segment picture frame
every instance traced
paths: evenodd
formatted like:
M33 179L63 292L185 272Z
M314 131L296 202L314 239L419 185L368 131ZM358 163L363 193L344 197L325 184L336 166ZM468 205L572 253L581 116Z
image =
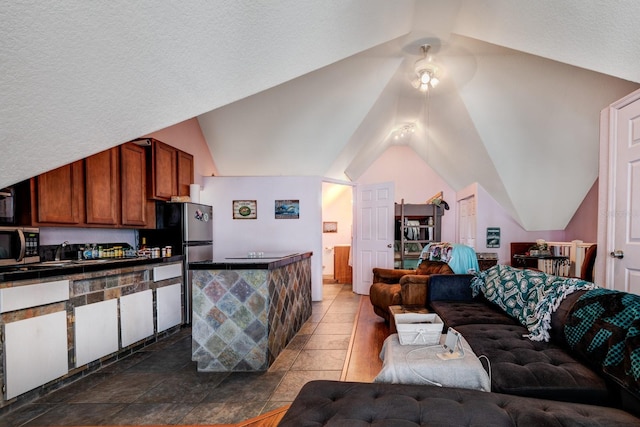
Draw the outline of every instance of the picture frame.
M233 214L233 219L257 219L257 200L233 200L232 210Z
M338 229L338 223L336 222L323 222L323 233L337 233Z
M487 227L486 246L488 248L499 248L500 246L500 240L501 236L500 227Z
M275 204L274 208L275 210L274 214L276 219L299 219L299 200L275 200Z

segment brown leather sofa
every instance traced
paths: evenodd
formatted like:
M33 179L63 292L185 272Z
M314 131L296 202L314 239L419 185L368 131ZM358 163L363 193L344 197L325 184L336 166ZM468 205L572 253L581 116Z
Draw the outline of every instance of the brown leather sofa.
M369 296L375 313L384 319L389 324L390 318L389 306L396 305L424 305L427 295L427 284L429 275L434 274L455 274L447 263L439 261L430 261L426 260L421 262L416 270L373 268L373 283L370 289Z

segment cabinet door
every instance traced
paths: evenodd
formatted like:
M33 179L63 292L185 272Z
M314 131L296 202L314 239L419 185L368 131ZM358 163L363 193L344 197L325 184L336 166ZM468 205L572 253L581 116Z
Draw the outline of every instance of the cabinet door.
M4 378L6 390L6 398L11 399L68 373L67 311L58 311L49 314L9 323L4 326L5 331L4 342Z
M178 180L177 187L179 196L186 196L190 195L190 184L193 183L194 177L194 159L191 154L177 150L177 174Z
M154 141L153 145L152 166L153 170L152 175L153 198L164 200L169 200L172 196L177 195L177 149L159 141Z
M120 297L120 316L121 338L121 347L123 348L148 337L154 334L153 301L153 291L149 289L140 292Z
M75 225L80 223L84 220L81 214L84 202L83 167L82 161L78 161L37 176L32 181L33 189L32 193L33 197L32 202L36 208L33 220L37 223L45 223Z
M146 164L145 149L135 144L128 143L120 146L121 176L121 221L122 225L133 226L145 226L147 223L146 208L147 199L146 194Z
M92 156L85 159L86 191L86 224L118 225L119 190L118 185L119 181L118 148L113 148Z
M350 246L334 246L334 279L338 282L336 283L348 284L352 283L352 268L349 264Z

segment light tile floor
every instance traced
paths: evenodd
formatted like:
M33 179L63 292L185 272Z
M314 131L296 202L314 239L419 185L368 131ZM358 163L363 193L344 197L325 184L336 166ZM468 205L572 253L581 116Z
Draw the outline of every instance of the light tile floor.
M177 424L213 424L236 423L290 403L304 384L315 379L339 380L343 369L360 297L352 292L351 285L325 284L323 290L324 298L322 302L314 302L312 315L267 372L233 373L197 373L195 362L191 362L191 345L190 328L185 328L177 333L122 360L20 408L0 418L0 426L46 426Z

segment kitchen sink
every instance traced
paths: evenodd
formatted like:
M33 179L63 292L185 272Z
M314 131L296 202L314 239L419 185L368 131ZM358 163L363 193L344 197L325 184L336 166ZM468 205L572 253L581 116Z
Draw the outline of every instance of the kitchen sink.
M80 265L84 265L99 264L111 262L116 261L135 260L141 258L103 258L99 259L68 260L47 261L31 264L27 264L21 267L28 270L31 269L44 269L49 268L68 267Z
M38 263L27 265L27 267L54 267L67 266L73 263L75 261L71 260L59 260L55 261L45 261Z

